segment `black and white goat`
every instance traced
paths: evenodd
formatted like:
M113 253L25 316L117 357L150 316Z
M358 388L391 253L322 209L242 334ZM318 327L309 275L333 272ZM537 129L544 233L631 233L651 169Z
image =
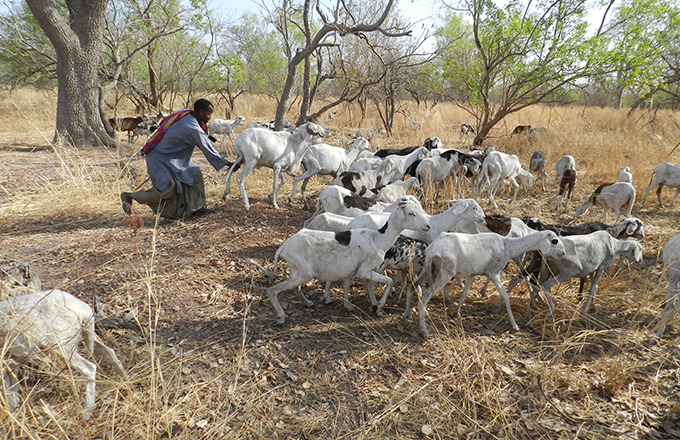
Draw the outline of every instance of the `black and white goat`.
M278 293L296 288L314 278L325 282L343 281L344 305L347 310L353 310L348 296L351 283L355 277L368 281L383 282L390 288L394 282L389 277L376 273L375 269L382 263L386 252L394 243L402 230L411 229L425 232L429 231L430 226L425 213L419 205L409 200L402 200L383 227L378 230L362 229L348 230L340 233L302 229L283 243L275 254L273 271L269 272L256 262L250 261L259 267L267 276L274 277L277 271L279 257L285 259L290 269L289 278L268 288L267 295L276 311L278 325L285 322L285 313L278 300ZM298 288L297 293L305 306L313 305ZM377 306L376 298L371 298L373 305Z

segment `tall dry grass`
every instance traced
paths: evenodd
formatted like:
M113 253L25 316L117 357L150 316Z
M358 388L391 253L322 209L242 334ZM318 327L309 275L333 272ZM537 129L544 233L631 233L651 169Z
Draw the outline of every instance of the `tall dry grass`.
M412 323L400 324L397 305L388 316L376 320L363 306L353 315L320 306L305 312L284 294L282 299L291 316L287 327L275 327L270 305L260 294L270 282L245 264L238 248L246 238L252 248L276 246L299 226L299 203L275 212L265 205L271 185L271 172L265 168L254 173L245 184L251 199L260 199L250 213L241 213L238 194L222 205L223 173L210 170L198 155L205 173L208 201L235 216L185 222L159 222L148 211L137 209L139 222L128 225L120 212L119 193L144 183L145 165L134 156L139 147L122 143L114 150L68 148L51 145L55 98L49 95L24 90L0 96L0 258L21 256L44 264L47 285L82 294L91 304L95 294L105 297L110 314L133 309L149 335L145 340L120 331L103 335L129 369L130 383L109 376L110 368L100 364L97 385L97 409L92 420L81 422L82 383L58 365L47 369L23 368L22 396L27 403L14 412L0 407L0 438L202 438L366 438L671 438L680 428L678 331L672 330L657 347L647 346L665 283L656 256L667 240L677 233L678 211L657 208L651 199L645 209L636 204L634 214L646 221L645 264L617 266L602 280L595 300L599 310L583 323L573 282L554 289L558 308L551 318L535 310L536 317L515 334L507 332L507 317L490 315L491 299L470 297L461 319L451 318L452 304L437 300L430 307L431 338L421 342ZM654 166L663 160L679 161L677 152L670 154L680 135L670 112L639 112L627 117L627 110L536 106L510 116L492 132L486 145L518 155L524 164L536 148L545 151L550 164L565 153L575 156L579 173L576 200L584 200L599 183L616 180L618 167L631 166L639 200ZM420 131L400 129L410 121L398 115L394 137L379 136L372 142L374 149L420 145L427 136L439 136L447 147L467 147L472 139L460 139L459 124L472 122L465 112L446 103L430 107L409 105L407 114L424 125ZM555 202L536 187L522 191L515 205L500 195L501 213L514 216L535 215L549 221L573 221L573 212L554 212ZM334 133L328 143L340 145L342 135L353 135L357 128L379 128L381 120L372 109L362 121L358 108L346 106L332 119L320 121ZM241 98L237 114L251 121L271 121L275 104L262 97ZM517 124L546 125L549 133L536 145L508 135ZM523 316L527 301L517 292L512 298L516 316ZM307 191L317 193L329 180L319 179ZM600 219L601 213L593 208L583 220ZM315 283L305 287L319 297L322 289ZM428 199L424 205L433 211L443 209ZM352 297L363 302L363 289L358 288ZM281 231L268 231L276 218ZM290 191L290 181L280 194Z

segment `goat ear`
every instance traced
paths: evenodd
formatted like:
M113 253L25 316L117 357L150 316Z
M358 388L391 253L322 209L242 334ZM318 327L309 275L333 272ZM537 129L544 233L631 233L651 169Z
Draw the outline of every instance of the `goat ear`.
M461 201L456 201L452 207L450 209L453 214L461 214L467 207L465 203Z
M540 241L540 250L541 254L546 255L550 250L550 240L549 235L545 235Z

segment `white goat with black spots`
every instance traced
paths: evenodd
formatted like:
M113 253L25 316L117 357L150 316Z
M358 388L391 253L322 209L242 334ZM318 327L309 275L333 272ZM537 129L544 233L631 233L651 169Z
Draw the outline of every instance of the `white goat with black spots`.
M296 288L315 278L325 282L343 281L344 305L347 310L354 310L348 298L350 285L355 277L368 281L382 282L391 287L393 282L389 277L376 273L375 269L383 262L385 253L394 243L402 230L411 229L427 232L430 228L425 212L418 205L407 199L400 202L383 227L378 230L360 229L350 230L338 233L303 229L291 237L279 247L275 255L273 272L269 272L253 261L266 274L271 277L276 275L279 257L286 260L290 270L289 278L267 289L267 294L276 311L278 325L285 322L285 313L278 300L278 293ZM304 296L301 290L297 289L301 300L307 307L314 304ZM375 298L371 298L372 304L377 305Z

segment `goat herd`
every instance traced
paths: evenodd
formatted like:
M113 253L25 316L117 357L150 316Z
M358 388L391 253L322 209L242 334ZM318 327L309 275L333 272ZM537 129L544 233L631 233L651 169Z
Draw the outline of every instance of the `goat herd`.
M642 246L635 240L644 238L642 221L629 216L636 197L629 168L619 169L619 182L600 186L575 212L580 216L593 204L604 208L604 221L571 226L543 224L539 219L485 215L477 200L483 189L487 188L490 207L497 208L495 197L503 185L513 186L513 201L520 185L532 185L535 172L542 181L543 190L548 179L545 153L534 152L528 171L516 156L492 150L463 152L455 149L445 149L438 138L428 138L423 146L370 153L369 137L376 135L369 130L358 133L347 149L320 142L330 133L318 124L310 123L276 133L268 124L251 124L233 141L237 157L226 176L224 198L229 195L231 174L243 167L236 179L246 209L250 206L243 181L255 167L273 168L272 203L277 208L277 195L288 174L296 174L302 166L305 170L294 178L290 201L296 198L298 183L305 208L307 183L312 175L331 175L335 184L320 192L313 218L276 250L273 272L252 260L268 277L275 277L280 257L286 260L290 273L287 279L268 288L267 294L276 311L277 323L284 324L286 315L278 299L279 292L295 289L305 307L313 304L298 287L315 278L326 282L324 301L329 304L331 282L343 282L345 309L352 310L348 292L355 277L364 281L375 312L380 316L396 282L407 295L403 320L410 317L414 292L417 296L420 335L427 337L427 304L441 289L448 298L446 286L453 279L464 287L456 309L457 316L476 276L484 274L500 293L494 312L505 304L511 328L518 330L508 295L519 282L526 282L531 292L527 320L537 295L542 292L551 314L555 307L550 295L551 286L576 278L591 285L581 313L586 314L604 270L618 257L642 261ZM86 376L85 418L95 406L95 365L76 352L81 339L89 355L96 349L112 362L121 376L126 376L117 356L95 336L92 309L74 296L58 290L41 291L26 266L14 260L0 261L0 285L4 290L22 288L0 304L0 333L5 333L5 353L18 360L33 356L50 347L73 369ZM668 322L680 306L676 296L680 274L680 234L669 241L662 254L669 279L665 309L655 337L661 337ZM558 185L558 209L567 209L576 180L575 158L565 155L555 163L557 175L550 192ZM435 187L435 199L450 179L460 200L448 201L451 207L435 215L426 214L420 202L430 187ZM677 188L673 202L680 191L680 165L664 161L653 170L653 180L642 198L656 185L659 199L663 185ZM5 401L13 408L20 404L16 379L7 362L3 375ZM210 132L228 135L246 120L242 116L232 121L218 120L211 122ZM499 278L511 259L522 269L505 288ZM375 294L376 282L387 286L379 301ZM616 224L606 225L608 208L614 210ZM475 133L471 126L463 125L460 134ZM621 208L627 205L626 219L619 221ZM388 268L396 273L394 280L383 274ZM528 134L545 132L539 128L523 130ZM466 192L472 191L472 198L463 198ZM121 121L120 130L130 126ZM416 196L406 193L415 189Z
M296 130L277 132L250 124L236 139L234 145L237 157L226 176L224 198L230 194L230 175L244 165L236 180L246 209L250 206L244 185L245 177L257 166L273 167L272 203L277 208L277 195L285 180L285 174L296 174L302 164L304 172L294 177L291 200L296 198L298 182L303 181L300 192L306 209L305 188L312 175L332 175L335 183L319 193L315 212L302 229L281 245L275 255L273 272L252 260L267 276L275 277L280 257L288 263L290 274L287 279L268 288L267 294L276 311L278 324L284 323L286 315L278 299L279 293L295 288L304 306L313 305L298 287L315 278L327 282L323 300L330 302L330 282L343 282L345 308L352 310L348 289L355 278L363 280L375 312L380 315L395 282L407 290L404 319L409 319L413 292L417 294L421 336L428 336L426 307L430 299L447 285L452 280L464 281L463 292L457 307L458 314L476 276L485 275L501 293L496 311L505 303L511 327L518 329L507 295L520 281L526 280L531 292L528 319L535 299L541 291L548 305L548 314L554 310L549 288L574 277L591 284L582 311L585 315L594 297L600 277L617 256L642 262L642 246L637 242L626 238L644 238L642 221L629 216L636 198L629 167L619 169L619 182L599 186L586 201L576 207L576 216L583 215L592 204L604 208L604 222L591 222L576 226L546 225L534 218L519 219L485 215L477 200L486 187L490 206L498 209L495 197L503 185L513 186L513 202L521 185L532 185L534 173L539 175L544 190L547 179L545 154L538 150L532 155L528 171L515 156L490 149L464 152L454 149L445 149L438 138L428 138L423 146L369 153L370 144L364 137L356 137L347 150L320 142L329 133L316 123L306 123ZM664 250L663 260L667 267L669 282L664 314L656 335L661 336L668 321L680 306L675 294L680 276L680 236L671 240ZM558 186L557 209L567 209L572 196L577 174L575 158L566 155L555 162L556 176L549 193ZM430 187L436 187L435 199L449 180L453 180L458 199L448 209L436 215L428 215L419 203ZM658 186L658 198L664 185L680 189L680 165L665 161L654 169L652 182L645 192L642 203L651 189ZM504 289L499 276L511 259L523 270ZM519 133L540 135L548 130L544 127L520 126L514 130ZM377 282L387 284L379 302L374 289ZM616 224L606 224L608 210L613 210ZM397 272L395 280L383 274L388 268ZM464 124L461 129L462 136L475 130ZM462 198L472 182L472 198ZM413 282L406 283L408 273L414 274ZM624 207L626 218L618 222ZM406 194L415 187L417 196Z

